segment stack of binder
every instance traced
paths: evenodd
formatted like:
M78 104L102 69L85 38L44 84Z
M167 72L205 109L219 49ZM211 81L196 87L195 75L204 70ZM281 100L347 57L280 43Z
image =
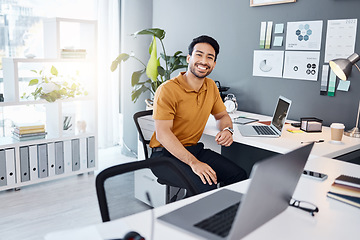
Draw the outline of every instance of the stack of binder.
M25 124L16 124L13 130L13 138L19 141L25 141L30 140L41 139L45 138L46 134L47 134L45 130L45 125L40 123L29 123Z
M331 186L330 190L327 194L328 197L332 198L337 200L351 205L360 208L360 178L358 178L351 176L344 175L340 175L340 176L336 178L334 182Z

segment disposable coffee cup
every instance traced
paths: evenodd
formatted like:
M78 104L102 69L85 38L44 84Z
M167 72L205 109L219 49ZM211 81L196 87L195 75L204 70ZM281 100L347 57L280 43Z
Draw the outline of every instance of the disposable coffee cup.
M331 140L335 142L341 142L343 134L344 134L344 128L345 128L344 124L340 123L333 123L330 125L331 131Z

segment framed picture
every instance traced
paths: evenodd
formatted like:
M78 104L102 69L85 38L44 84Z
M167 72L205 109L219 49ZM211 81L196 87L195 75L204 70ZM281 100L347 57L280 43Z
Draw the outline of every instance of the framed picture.
M75 134L75 114L65 114L67 115L63 115L63 134L67 135L71 135Z
M250 0L250 6L258 6L269 5L276 4L289 3L296 2L296 0Z

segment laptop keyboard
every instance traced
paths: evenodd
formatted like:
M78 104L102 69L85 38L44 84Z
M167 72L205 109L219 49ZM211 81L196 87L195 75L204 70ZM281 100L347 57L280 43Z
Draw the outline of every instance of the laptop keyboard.
M275 133L269 126L260 126L254 125L256 126L252 126L259 135L276 135L276 131Z
M240 202L237 203L213 215L206 219L205 219L200 222L195 224L194 226L222 237L226 237L229 233L231 229L232 224L236 215Z

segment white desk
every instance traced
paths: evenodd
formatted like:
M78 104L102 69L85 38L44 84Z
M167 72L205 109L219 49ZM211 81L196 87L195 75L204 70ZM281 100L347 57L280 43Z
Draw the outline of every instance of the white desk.
M235 143L238 143L265 150L283 154L302 146L301 141L312 141L322 139L326 141L322 143L316 143L311 154L312 157L323 157L321 156L332 158L360 149L360 139L343 136L343 144L334 144L330 143L330 127L323 127L321 133L289 133L286 129L291 127L291 124L286 124L282 136L279 138L253 137L243 137L240 133L237 127L237 124L234 124L234 143L232 147L237 147ZM153 202L154 206L161 206L165 204L166 187L157 183L156 178L151 171L145 171L136 173L135 188L135 194L138 199L146 203L148 203L144 193L148 190L154 197ZM214 137L219 131L216 127L216 123L214 118L210 116L201 141L203 141L206 147L218 152L222 152L220 146L215 142ZM232 118L239 116L244 116L266 121L271 120L271 117L252 113L238 111L230 116ZM154 128L153 120L150 115L147 119L148 120L149 132L150 136ZM138 152L139 159L144 159L144 156L141 143L139 141ZM248 171L252 170L250 165ZM243 159L243 161L247 161L249 159ZM247 162L251 165L250 161Z
M244 239L248 240L271 239L356 239L359 235L360 209L337 201L326 197L326 194L335 178L341 174L346 174L360 177L360 166L351 164L344 162L322 157L320 158L310 158L305 167L310 170L323 172L328 174L328 179L322 182L304 177L301 178L294 194L294 199L310 201L319 207L319 212L313 217L307 212L291 207L289 207L282 213L267 223L250 234ZM144 212L113 221L76 229L51 233L44 238L47 240L80 239L97 240L121 238L130 230L136 231L149 240L151 235L151 221L152 223L151 211ZM200 239L195 236L166 224L156 219L155 224L154 239L159 240L166 239L176 239L183 240ZM154 210L155 216L159 216L204 196L210 193L209 192L160 207ZM250 180L228 186L228 188L245 193Z
M322 143L316 143L312 151L311 155L320 157L321 156L332 158L360 149L360 138L354 138L343 135L342 144L335 144L331 142L330 129L331 128L323 126L322 128L322 132L318 133L292 133L287 131L288 128L294 128L289 124L285 124L281 138L253 137L243 137L237 128L238 124L234 124L234 142L235 142L251 146L270 151L283 154L302 146L301 141L315 141L321 139L326 140ZM262 115L239 111L229 116L232 118L239 116L244 116L257 119L261 121L266 121L271 120L271 117ZM218 133L218 129L216 127L215 119L211 116L208 121L204 134L214 136Z

